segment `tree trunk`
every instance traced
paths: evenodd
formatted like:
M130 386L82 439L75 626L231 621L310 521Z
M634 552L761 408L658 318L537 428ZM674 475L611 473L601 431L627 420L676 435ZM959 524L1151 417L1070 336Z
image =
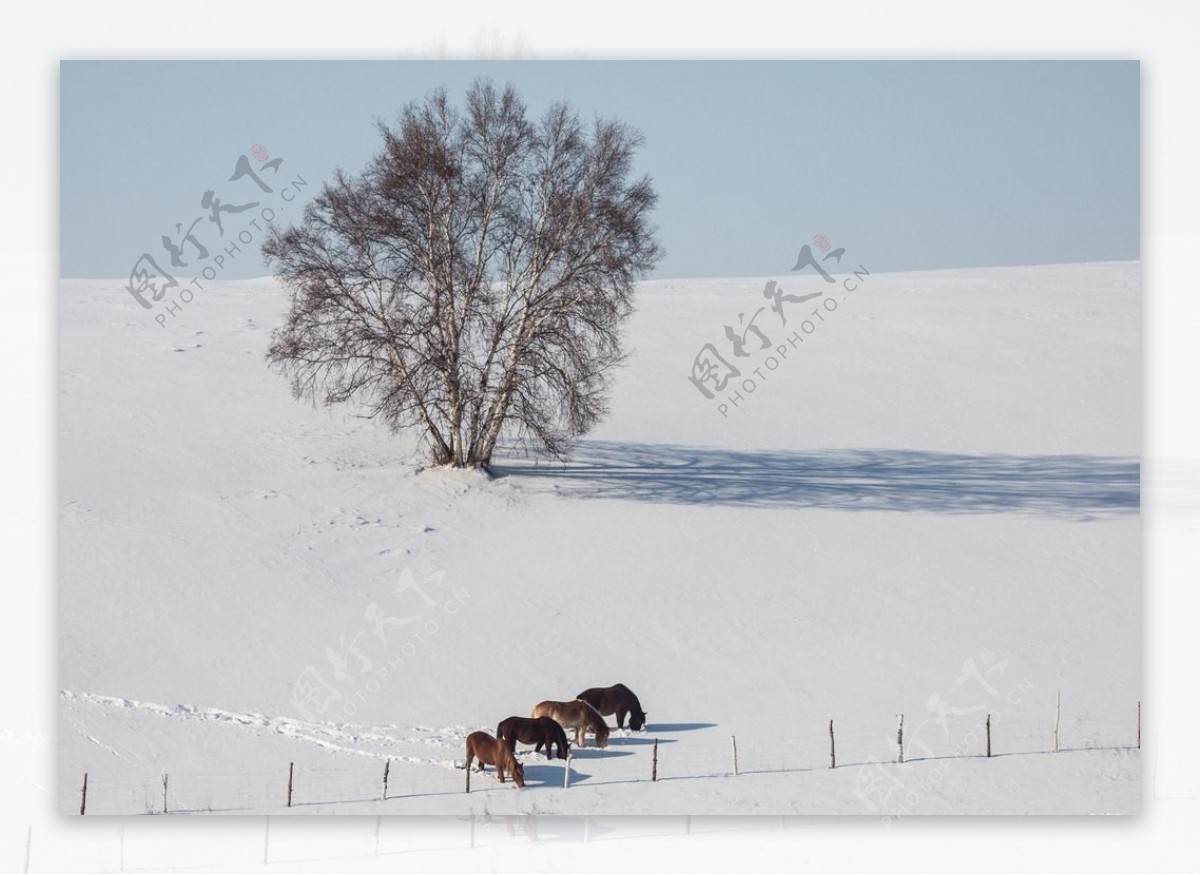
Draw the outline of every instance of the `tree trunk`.
M477 443L472 455L475 463L485 469L490 469L492 457L506 418L509 404L516 385L516 374L529 317L530 310L528 293L526 293L519 322L516 328L512 345L504 367L503 375L494 400L484 419L482 435L476 437Z

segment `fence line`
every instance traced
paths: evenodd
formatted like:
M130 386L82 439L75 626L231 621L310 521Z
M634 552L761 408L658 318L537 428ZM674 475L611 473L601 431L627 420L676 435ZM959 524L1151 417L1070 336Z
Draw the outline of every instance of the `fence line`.
M899 723L873 730L830 723L828 732L791 733L757 738L723 735L688 741L641 736L612 736L606 751L591 747L573 748L568 760L546 760L530 751L519 751L527 782L554 789L636 782L656 782L688 779L850 768L873 764L912 763L927 759L1010 756L1101 749L1140 749L1141 703L1128 716L1066 717L1056 708L1053 720L1012 720L982 712L943 714L916 721L899 716ZM301 811L312 806L380 802L405 798L464 793L464 774L448 762L415 764L404 760L354 756L355 767L309 768L300 763L281 763L278 769L237 773L169 773L151 776L105 778L94 772L60 776L64 809L73 793L81 814L128 814L261 812L286 808ZM485 781L465 782L466 792L482 793L501 788L489 771Z

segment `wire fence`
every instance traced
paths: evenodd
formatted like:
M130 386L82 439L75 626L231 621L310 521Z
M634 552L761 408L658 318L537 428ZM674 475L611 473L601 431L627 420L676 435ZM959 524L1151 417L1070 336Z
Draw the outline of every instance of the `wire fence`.
M830 722L824 731L752 737L716 735L708 732L701 738L655 738L652 733L611 736L608 748L572 748L568 760L547 760L532 751L518 751L527 786L566 789L574 787L806 771L949 758L992 757L1100 749L1141 748L1141 703L1130 715L1065 717L1056 712L1051 720L1011 720L980 712L936 714L906 726L902 716L889 728L867 729ZM278 768L252 772L166 774L136 777L99 775L61 776L60 800L77 799L80 814L260 813L289 809L299 813L314 807L455 794L494 792L504 786L495 781L492 769L467 775L458 762L420 763L355 755L337 768L310 768L298 763L281 763Z

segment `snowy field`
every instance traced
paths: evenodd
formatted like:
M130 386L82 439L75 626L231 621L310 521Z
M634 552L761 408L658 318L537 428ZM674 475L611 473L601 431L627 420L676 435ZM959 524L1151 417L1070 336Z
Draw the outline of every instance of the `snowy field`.
M515 448L500 460L496 478L428 468L414 444L352 414L298 404L262 358L287 296L270 280L210 284L162 327L113 282L63 280L60 317L60 810L79 812L83 772L89 773L89 814L161 811L166 773L168 811L339 813L778 814L1135 813L1141 805L1136 703L1140 697L1139 263L1108 263L870 275L817 318L795 303L786 328L769 308L757 317L771 347L735 360L722 329L763 306L766 280L800 288L794 276L644 282L608 418L567 465L527 459ZM577 750L563 789L563 764L524 753L526 790L476 774L464 795L463 737L536 704L620 681L638 693L649 717L645 733L615 732L608 748ZM744 373L710 400L688 379L696 354L709 342ZM905 764L896 763L899 714L904 714ZM835 721L837 769L829 769L829 721ZM748 377L756 381L735 406L729 396ZM285 807L289 764L294 764L293 808ZM983 757L988 714L995 757ZM389 762L389 798L381 801L384 763Z

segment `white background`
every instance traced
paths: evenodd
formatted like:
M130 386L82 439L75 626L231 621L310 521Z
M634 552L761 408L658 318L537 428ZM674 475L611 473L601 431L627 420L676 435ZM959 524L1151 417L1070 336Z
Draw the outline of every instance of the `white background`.
M1144 352L1144 812L1124 819L915 819L884 827L877 821L747 819L693 824L640 820L543 821L538 842L496 825L478 827L490 846L469 849L469 823L424 820L396 825L381 857L371 852L375 819L347 818L301 822L272 819L270 870L502 869L837 870L1195 870L1200 867L1200 740L1197 736L1196 533L1200 531L1200 446L1195 385L1200 334L1194 259L1200 240L1200 140L1196 109L1200 5L1188 3L941 3L697 4L445 4L437 7L343 2L328 6L294 2L197 3L9 4L0 44L0 81L6 170L0 221L0 278L7 307L0 329L7 408L2 431L5 607L0 634L0 749L37 752L28 779L7 777L0 792L0 870L20 871L29 852L30 869L263 868L264 818L98 820L58 818L52 796L57 706L56 585L58 60L89 58L399 58L403 57L690 58L1126 58L1142 61Z

